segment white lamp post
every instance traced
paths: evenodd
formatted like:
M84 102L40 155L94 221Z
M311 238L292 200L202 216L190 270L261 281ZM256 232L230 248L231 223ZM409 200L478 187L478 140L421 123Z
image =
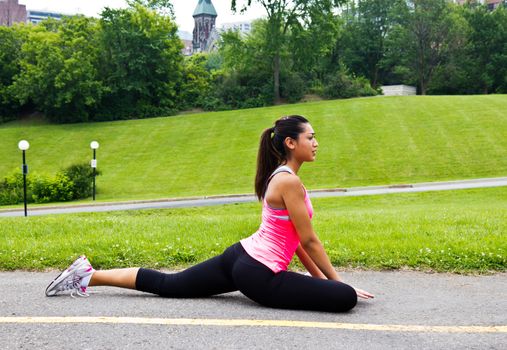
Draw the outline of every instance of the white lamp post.
M92 141L90 144L90 146L93 151L93 158L91 161L91 166L93 170L93 200L95 200L96 184L95 186L96 170L97 164L96 155L96 151L99 147L99 143L96 141Z
M29 145L28 141L24 140L21 140L18 144L18 148L23 151L22 152L22 168L23 178L24 200L24 215L26 218L27 214L27 194L26 177L28 173L28 167L26 163L25 152L25 151L29 149Z

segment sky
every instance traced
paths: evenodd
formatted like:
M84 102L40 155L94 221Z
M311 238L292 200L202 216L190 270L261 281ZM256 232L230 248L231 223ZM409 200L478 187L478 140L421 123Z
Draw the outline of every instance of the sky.
M123 0L64 0L18 0L19 3L27 6L27 10L42 10L66 14L83 14L87 16L91 16L98 17L103 7L118 8L126 7L126 2ZM224 23L252 20L264 16L264 10L258 5L252 5L245 14L238 14L234 15L230 9L230 0L211 0L217 12L218 16L216 20L217 27ZM180 30L192 32L194 24L192 16L194 10L199 0L172 0L175 12L176 21Z

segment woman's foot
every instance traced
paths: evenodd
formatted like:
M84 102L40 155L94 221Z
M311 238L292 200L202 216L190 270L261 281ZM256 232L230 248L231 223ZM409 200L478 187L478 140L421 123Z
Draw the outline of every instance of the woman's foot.
M80 296L89 296L86 294L86 290L92 275L95 271L85 256L82 256L77 259L64 271L49 284L45 292L46 296L54 296L62 292L69 291L72 297L75 293Z

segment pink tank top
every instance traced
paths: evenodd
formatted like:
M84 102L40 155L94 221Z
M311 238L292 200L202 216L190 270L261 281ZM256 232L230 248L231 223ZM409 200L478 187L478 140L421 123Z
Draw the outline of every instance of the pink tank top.
M295 228L289 217L288 209L272 209L264 198L262 210L262 221L258 231L249 237L240 241L244 249L251 257L260 262L269 268L275 273L286 270L300 242L299 237ZM313 216L313 208L306 189L303 187L305 194L305 204L311 219ZM282 166L275 170L271 176L270 179L276 174L280 172L294 173L288 166Z

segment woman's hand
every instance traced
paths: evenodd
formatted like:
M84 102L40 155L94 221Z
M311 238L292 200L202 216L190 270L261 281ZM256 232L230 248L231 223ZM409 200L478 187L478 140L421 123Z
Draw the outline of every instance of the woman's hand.
M359 298L366 299L370 299L374 298L374 295L361 289L353 287L355 290L358 297Z

